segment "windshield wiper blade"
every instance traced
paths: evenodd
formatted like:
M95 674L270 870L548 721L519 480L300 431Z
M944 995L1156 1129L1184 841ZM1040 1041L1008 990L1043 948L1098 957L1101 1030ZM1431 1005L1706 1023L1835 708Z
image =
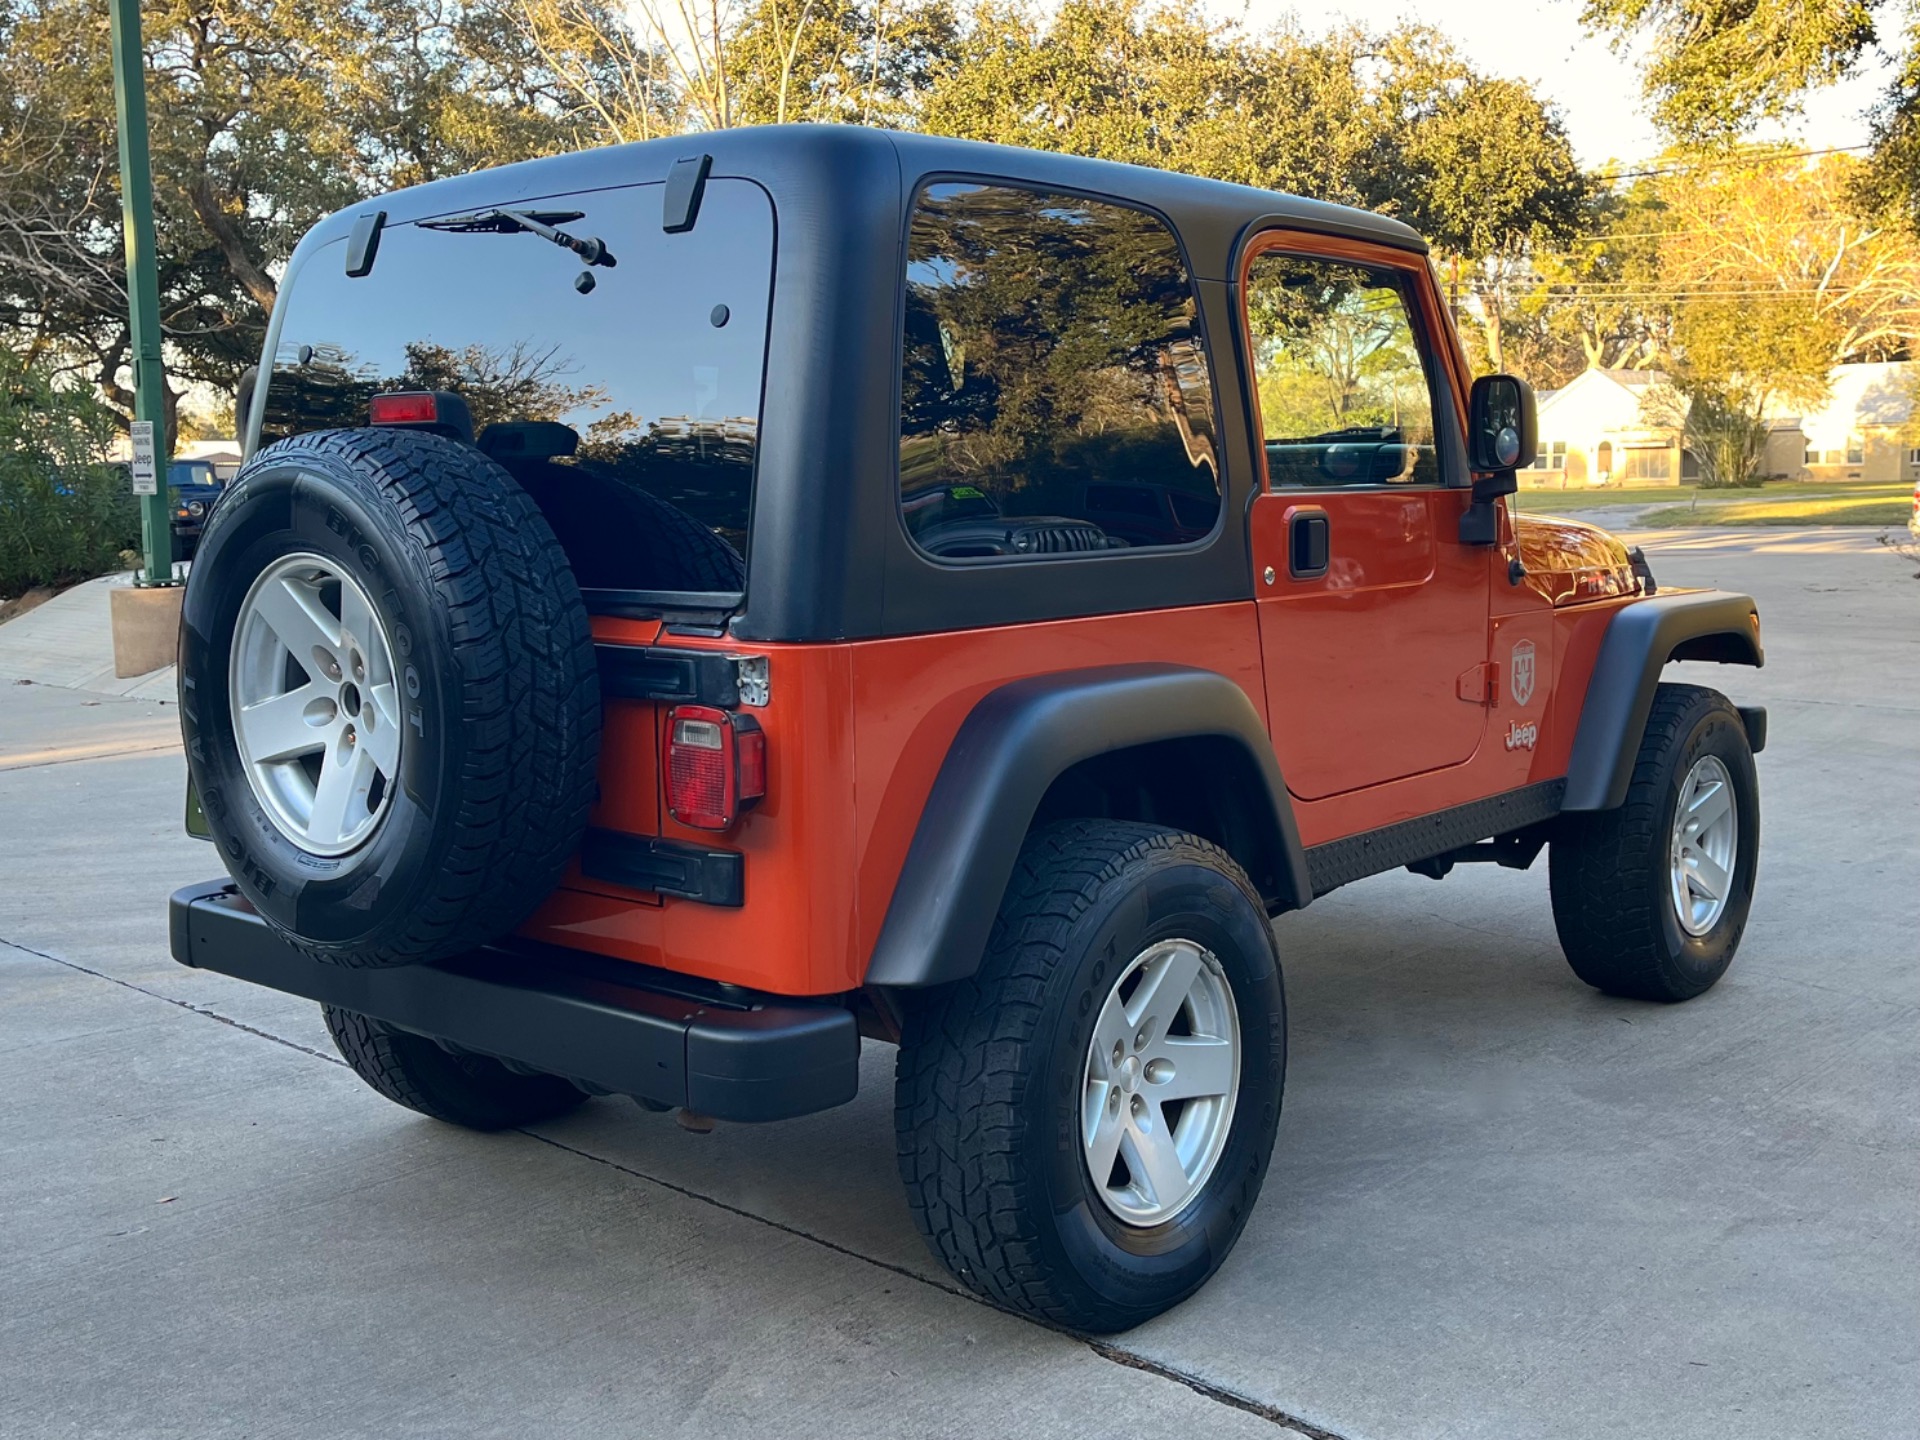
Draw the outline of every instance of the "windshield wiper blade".
M461 215L419 222L422 227L461 233L530 233L569 250L590 266L616 267L617 259L598 237L579 238L555 227L584 217L584 212L518 210L491 208Z

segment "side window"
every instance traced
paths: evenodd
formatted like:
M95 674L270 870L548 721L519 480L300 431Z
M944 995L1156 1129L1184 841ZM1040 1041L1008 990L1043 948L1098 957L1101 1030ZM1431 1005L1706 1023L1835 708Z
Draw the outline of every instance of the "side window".
M734 592L744 585L774 254L774 212L763 190L743 179L710 180L694 231L663 233L659 184L550 197L523 212L575 235L601 238L618 263L585 271L572 254L485 211L389 226L369 275L350 279L339 243L315 254L294 276L265 394L262 442L327 427L366 425L372 395L391 391L450 390L466 400L475 444L511 472L541 506L585 589Z
M1056 193L971 183L930 185L920 196L912 223L908 256L900 456L901 501L908 530L921 551L943 559L1011 558L1191 544L1213 531L1221 505L1212 384L1191 281L1171 230L1143 210Z
M1252 259L1246 290L1246 303L1269 480L1273 486L1316 488L1357 485L1431 485L1441 483L1436 452L1433 397L1402 271L1266 251Z

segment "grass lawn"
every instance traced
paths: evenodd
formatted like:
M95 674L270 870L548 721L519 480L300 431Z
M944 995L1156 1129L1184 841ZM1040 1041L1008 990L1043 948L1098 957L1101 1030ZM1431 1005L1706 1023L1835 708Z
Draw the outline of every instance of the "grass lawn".
M1770 498L1705 505L1696 510L1683 505L1655 510L1641 514L1635 524L1649 528L1692 526L1843 525L1876 526L1904 525L1912 511L1911 490L1906 486L1866 487L1878 491L1892 490L1893 494L1871 494Z
M1645 526L1720 525L1903 524L1910 512L1912 489L1906 482L1776 482L1757 489L1698 489L1694 487L1655 487L1521 490L1516 498L1521 511L1540 513L1619 506L1662 506L1637 518Z
M1520 489L1514 500L1522 511L1554 513L1572 509L1584 510L1616 505L1641 505L1689 501L1696 492L1695 487L1660 486L1656 487L1578 487L1539 489Z

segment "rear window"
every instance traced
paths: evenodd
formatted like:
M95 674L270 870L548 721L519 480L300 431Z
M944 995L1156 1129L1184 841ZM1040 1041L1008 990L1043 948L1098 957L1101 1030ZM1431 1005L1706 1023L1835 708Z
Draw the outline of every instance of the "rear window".
M616 263L587 267L564 247L476 212L386 228L370 275L346 275L346 241L327 246L302 266L288 298L263 407L262 443L316 429L367 424L369 398L383 392L434 390L457 392L471 410L475 442L510 470L541 505L587 590L737 592L744 584L773 262L774 216L766 194L747 180L710 180L693 230L675 235L662 231L662 186L654 184L512 202L512 209L575 237L600 239Z

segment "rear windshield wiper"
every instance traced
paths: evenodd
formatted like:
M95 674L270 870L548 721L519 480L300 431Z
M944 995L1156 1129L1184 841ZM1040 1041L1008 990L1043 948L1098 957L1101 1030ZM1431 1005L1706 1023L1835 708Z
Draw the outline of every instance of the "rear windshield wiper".
M420 227L459 233L530 233L569 250L590 266L616 267L616 258L598 237L579 238L555 227L583 218L585 212L517 210L491 208L466 214L418 222Z

